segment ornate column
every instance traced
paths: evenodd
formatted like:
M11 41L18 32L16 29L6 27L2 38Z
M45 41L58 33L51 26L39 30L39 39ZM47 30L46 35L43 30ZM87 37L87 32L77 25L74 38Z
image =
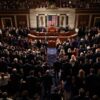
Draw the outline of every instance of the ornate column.
M91 23L92 15L91 13L89 16L89 23L88 27L91 27Z
M16 28L17 26L17 24L16 15L14 15L15 25Z
M27 19L27 27L31 26L29 24L29 14L26 15Z
M57 14L57 27L59 27L59 14Z
M37 28L39 26L38 23L39 25L38 20L38 14L36 14L36 24Z
M47 14L45 14L45 27L47 27Z
M68 25L68 18L69 14L66 14L66 25Z

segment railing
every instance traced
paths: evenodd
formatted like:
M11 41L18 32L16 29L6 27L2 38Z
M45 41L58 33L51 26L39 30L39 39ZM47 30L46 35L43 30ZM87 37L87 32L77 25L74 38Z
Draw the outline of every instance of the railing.
M63 33L59 32L35 32L29 33L35 36L67 36L75 34L75 32L73 31L70 31L66 32L61 32Z

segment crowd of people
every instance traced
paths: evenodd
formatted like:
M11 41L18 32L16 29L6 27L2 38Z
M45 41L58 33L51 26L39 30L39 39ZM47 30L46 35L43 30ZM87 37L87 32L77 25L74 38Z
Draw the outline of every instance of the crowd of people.
M81 29L79 29L78 36L75 37L67 40L63 42L58 43L56 47L57 49L57 56L56 61L52 64L54 65L49 65L47 61L47 50L48 46L47 41L39 40L32 40L30 41L27 36L29 30L25 29L20 29L9 28L1 30L0 31L0 99L3 100L99 100L100 98L100 66L100 36L99 29L95 28L93 28L88 31L84 31Z
M22 1L18 0L12 0L14 1L10 0L0 0L0 10L26 10L32 8L42 8L51 6L53 4L57 7L61 7L62 8L66 7L71 8L99 8L100 4L100 1L98 0L90 0L92 1L84 0L73 0L75 1L71 0L37 0L39 1L33 0L20 0Z
M78 36L75 38L69 39L66 41L62 43L58 43L57 46L57 50L58 56L57 60L54 64L55 71L55 75L58 80L59 76L59 72L61 73L60 78L62 80L63 80L64 87L64 91L66 95L65 95L67 99L64 100L69 100L69 98L72 98L72 100L94 100L93 98L96 97L96 98L99 97L99 99L94 99L97 100L99 100L100 98L100 90L99 92L100 86L100 35L99 30L95 27L92 28L87 31L82 28L84 27L81 27L78 32ZM79 94L78 96L78 92L83 94ZM91 98L93 99L90 99Z
M24 31L24 32L19 29L18 28L16 32L12 27L12 29L7 28L0 31L0 88L1 92L4 92L4 94L11 96L13 95L14 96L18 94L18 95L25 90L28 90L22 94L26 96L27 91L29 92L30 96L33 96L30 98L33 98L35 93L41 93L41 78L44 74L44 77L46 77L46 69L48 69L46 62L46 53L47 43L46 45L45 41L39 41L35 40L33 41L29 41L26 34L26 31ZM45 68L42 67L45 66ZM22 99L25 100L27 99ZM18 98L17 100L19 100Z

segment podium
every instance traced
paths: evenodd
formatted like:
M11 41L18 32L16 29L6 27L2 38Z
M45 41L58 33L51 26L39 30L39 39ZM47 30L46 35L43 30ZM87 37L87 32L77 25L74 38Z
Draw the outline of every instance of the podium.
M51 27L48 27L48 32L54 33L52 32L57 32L57 28L53 26L49 26Z

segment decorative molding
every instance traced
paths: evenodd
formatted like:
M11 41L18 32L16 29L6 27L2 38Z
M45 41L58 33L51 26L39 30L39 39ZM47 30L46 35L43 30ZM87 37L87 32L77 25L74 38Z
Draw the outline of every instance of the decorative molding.
M60 15L66 15L67 16L68 15L68 25L69 25L69 27L71 27L71 29L73 29L75 25L74 24L75 23L75 9L71 8L46 9L46 8L36 8L36 9L30 9L30 27L37 27L37 24L36 24L37 22L36 22L37 20L36 20L36 15L39 15L39 14L44 14L45 16L47 16L47 21L48 21L48 15L56 15L57 17L59 16L60 19ZM56 26L58 27L58 23L57 24ZM57 18L58 19L58 18ZM58 21L57 21L58 22ZM67 23L67 22L66 22ZM48 26L48 25L47 26Z
M54 11L59 12L60 11L62 13L67 12L65 13L74 12L75 12L75 9L73 8L63 8L53 9L41 8L37 8L35 9L30 9L30 13L37 13L38 11L38 14L42 12L44 15L44 12L56 12ZM58 14L58 13L57 12L57 14ZM62 12L62 11L63 11L63 12Z
M93 26L95 26L96 20L99 19L100 21L100 17L95 17L94 19Z
M4 29L5 27L4 20L8 19L9 21L10 19L11 27L13 26L12 19L11 17L4 17L6 18L1 18L2 26Z

